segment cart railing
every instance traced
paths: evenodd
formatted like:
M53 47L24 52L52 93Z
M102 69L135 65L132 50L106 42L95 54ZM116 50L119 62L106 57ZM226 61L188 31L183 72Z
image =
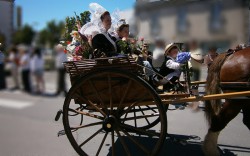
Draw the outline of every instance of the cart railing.
M125 56L123 57L113 57L105 58L89 59L85 59L81 61L68 61L63 63L67 73L69 73L70 77L72 78L78 75L84 74L92 70L102 69L109 68L123 69L127 71L136 72L138 72L138 67L135 60L132 58Z

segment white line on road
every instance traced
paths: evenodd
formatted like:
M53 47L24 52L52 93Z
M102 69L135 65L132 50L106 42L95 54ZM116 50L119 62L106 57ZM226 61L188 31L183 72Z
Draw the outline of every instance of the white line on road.
M22 109L26 107L32 106L33 104L32 102L26 101L8 100L10 99L0 99L0 107L4 107L18 109Z

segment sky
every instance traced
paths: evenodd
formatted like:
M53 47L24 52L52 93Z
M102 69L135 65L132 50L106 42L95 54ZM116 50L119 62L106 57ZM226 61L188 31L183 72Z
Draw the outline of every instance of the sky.
M89 4L93 2L100 4L102 6L109 11L112 12L117 9L121 10L122 11L131 9L134 5L136 0L94 0L96 1L90 0L15 0L15 6L21 6L22 8L22 25L27 24L31 25L34 29L39 31L45 27L47 22L53 20L53 19L57 21L62 21L68 16L74 16L74 11L78 14L87 10L89 10Z

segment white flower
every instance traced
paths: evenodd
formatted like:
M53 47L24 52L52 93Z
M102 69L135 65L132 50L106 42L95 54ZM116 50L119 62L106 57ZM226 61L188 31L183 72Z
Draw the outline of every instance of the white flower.
M127 40L125 36L124 38L123 36L122 41L126 41Z

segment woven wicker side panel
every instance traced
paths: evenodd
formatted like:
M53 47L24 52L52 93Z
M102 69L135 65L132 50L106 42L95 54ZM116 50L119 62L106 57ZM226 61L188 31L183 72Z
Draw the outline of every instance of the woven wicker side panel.
M102 58L100 59L92 60L74 61L65 62L64 65L66 70L70 75L70 77L75 77L75 76L84 74L92 70L100 70L109 68L123 70L130 71L135 73L138 71L138 67L135 61L131 58Z

